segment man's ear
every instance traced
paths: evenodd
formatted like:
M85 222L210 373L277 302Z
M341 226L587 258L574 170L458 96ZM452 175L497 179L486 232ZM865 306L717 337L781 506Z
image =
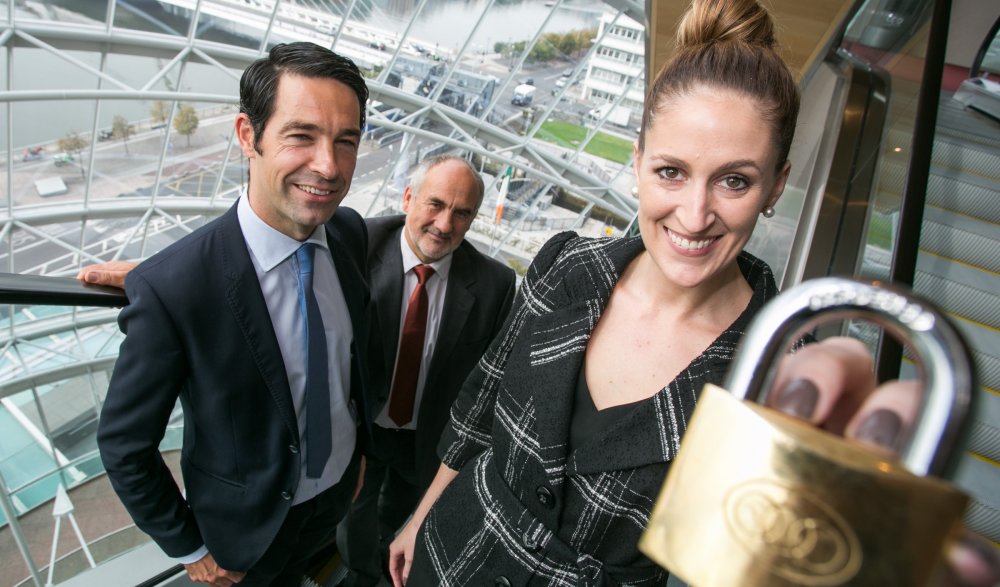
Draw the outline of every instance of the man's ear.
M248 116L244 113L238 113L235 119L235 127L237 138L239 141L241 149L244 155L249 159L255 158L258 154L254 146L254 141L255 135L252 124Z
M409 208L413 198L413 193L410 185L407 185L404 190L403 198L402 202L402 206L404 213L409 211Z

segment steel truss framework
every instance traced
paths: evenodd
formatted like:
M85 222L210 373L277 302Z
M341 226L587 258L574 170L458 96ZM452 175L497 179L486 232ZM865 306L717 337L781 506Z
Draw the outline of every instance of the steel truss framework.
M233 0L170 0L187 19L187 30L171 33L141 31L116 25L124 8L115 0L107 0L103 22L49 18L68 3L0 0L0 56L5 74L0 87L0 269L9 272L72 274L80 265L122 258L142 257L162 246L164 239L175 240L229 207L240 190L242 161L231 130L215 143L215 157L198 163L210 181L194 195L168 189L185 162L171 152L174 124L183 104L200 104L230 117L238 101L235 92L208 92L178 84L189 67L211 68L235 88L241 70L275 44L276 32L296 14L329 14L335 32L324 38L332 49L350 55L346 38L355 10L374 10L367 0L253 0L247 18L256 17L260 35L256 47L236 46L202 38L200 28L211 11ZM440 103L448 82L463 75L459 65L472 50L470 43L494 3L490 0L458 52L447 59L436 88L425 97L390 85L388 75L404 55L412 25L429 2L418 0L411 19L381 71L368 80L372 98L406 114L389 120L381 110L369 109L369 119L390 131L403 132L401 153L415 140L431 141L495 166L510 166L546 189L557 187L585 202L577 223L597 208L623 220L633 217L637 203L619 187L630 173L630 163L613 170L593 163L583 150L604 122L599 120L575 149L557 149L534 138L570 86L566 84L547 108L536 111L521 135L492 123L501 93L510 86L563 2L558 0L520 54L511 56L511 72L498 82L492 99L474 115ZM115 311L78 309L46 314L10 307L0 319L0 402L23 411L34 405L37 437L63 480L76 479L75 460L59 455L42 391L72 380L88 390L90 408L96 415L121 336L114 325ZM81 178L78 198L24 199L24 161L18 155L25 142L14 135L16 104L40 102L91 103L93 111L77 123L87 130L77 136L84 140L77 150ZM155 149L145 158L152 170L149 185L108 196L106 174L94 153L104 148L108 109L129 101L161 101L168 105L160 136L148 141ZM90 87L18 88L14 82L16 70L33 66L18 55L42 52L94 79ZM139 83L117 75L108 62L114 55L153 59L162 64L158 72ZM11 484L0 475L0 500L16 534L16 516L33 506L18 497L41 477ZM642 6L628 0L608 1L609 8L641 21ZM494 252L510 239L519 226L504 226ZM25 261L28 250L50 249L46 259ZM583 76L589 52L573 69L573 80ZM388 175L378 184L375 201L391 188ZM111 221L118 225L113 235L104 237L98 227ZM32 555L21 549L33 577L40 581ZM49 137L49 154L58 137ZM123 145L128 154L128 133Z

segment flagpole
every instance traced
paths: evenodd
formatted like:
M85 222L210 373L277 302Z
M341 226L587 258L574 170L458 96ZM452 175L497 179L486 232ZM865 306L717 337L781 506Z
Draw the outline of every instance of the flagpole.
M495 255L494 245L496 233L496 227L500 225L502 220L504 204L509 190L509 184L512 174L512 166L507 165L501 184L500 191L497 200L494 222L494 227L491 231L491 242L490 249Z

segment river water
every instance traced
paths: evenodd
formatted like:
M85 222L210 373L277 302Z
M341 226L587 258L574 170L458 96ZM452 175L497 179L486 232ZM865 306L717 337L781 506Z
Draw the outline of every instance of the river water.
M426 46L454 52L461 47L485 9L490 6L482 25L469 45L469 52L492 52L494 43L529 40L537 31L550 11L552 2L537 0L429 0L410 31L410 37ZM96 104L90 100L12 102L15 152L28 145L48 143L71 132L87 133L91 130ZM98 76L42 49L19 47L14 49L12 90L44 90L98 88ZM237 95L239 71L226 76L213 66L193 63L188 65L182 78L176 69L150 89L158 90L181 89L214 94ZM166 60L142 56L110 54L103 69L132 88L141 88L166 65ZM545 27L545 32L564 32L596 27L599 16L605 5L600 0L566 0ZM359 15L368 26L380 28L390 33L401 34L419 2L415 0L382 0L371 3L367 14ZM104 100L101 104L98 127L107 128L116 114L133 121L149 119L151 102L131 100ZM95 52L73 51L70 56L98 71L102 68L101 55ZM7 59L0 59L0 79L6 78ZM6 116L0 119L0 133L6 125ZM115 88L105 80L102 88Z
M460 47L485 9L492 4L470 48L477 51L482 50L492 51L494 42L528 40L533 36L551 10L552 2L537 0L506 1L474 0L430 0L421 12L410 33L415 38L439 43L441 47L454 50ZM592 0L569 0L562 3L545 28L545 32L564 32L583 29L596 28L599 14L607 8L603 2ZM397 0L389 2L384 15L372 14L368 20L373 24L401 34L417 3L409 0Z

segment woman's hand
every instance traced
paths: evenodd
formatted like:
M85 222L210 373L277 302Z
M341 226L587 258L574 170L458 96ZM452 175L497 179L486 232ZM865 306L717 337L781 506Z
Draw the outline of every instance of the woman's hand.
M898 453L917 415L921 403L922 389L919 381L892 381L878 386L873 369L873 361L866 347L854 338L834 337L802 348L782 361L768 403L776 409L807 420L831 432L844 435L866 443L878 451ZM1000 582L1000 551L993 545L967 530L960 538L951 544L946 555L948 567L944 572L944 586L991 587Z
M416 540L420 524L412 518L403 528L389 546L389 568L394 587L403 587L406 583L411 568Z
M412 565L417 537L424 520L433 506L444 491L458 475L458 471L452 469L446 465L441 464L436 474L410 519L389 546L389 568L394 587L402 587L408 579Z

